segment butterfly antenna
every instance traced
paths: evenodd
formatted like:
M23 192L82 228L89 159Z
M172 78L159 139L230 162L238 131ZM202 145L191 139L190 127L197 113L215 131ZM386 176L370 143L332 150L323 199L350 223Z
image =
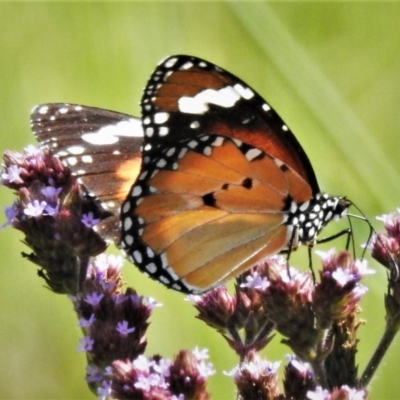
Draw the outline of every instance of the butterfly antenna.
M352 252L354 260L356 257L356 253L354 236L353 231L354 233L352 221L348 214L347 213L347 218L349 226L349 230L347 238L346 246L346 250L348 250L350 246L350 242L351 242ZM362 258L364 257L365 253L365 248L362 254ZM370 233L368 241L369 242L371 235L371 230Z

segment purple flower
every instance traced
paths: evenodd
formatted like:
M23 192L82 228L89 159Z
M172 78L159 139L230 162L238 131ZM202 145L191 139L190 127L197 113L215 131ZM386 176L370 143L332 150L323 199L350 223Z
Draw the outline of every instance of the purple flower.
M349 270L338 267L337 270L332 272L332 278L342 287L343 287L348 283L354 281L354 276Z
M198 371L200 375L201 376L205 378L210 377L208 376L214 375L216 371L211 363L207 363L203 361L202 361L198 363Z
M2 229L9 225L11 225L15 218L18 214L19 212L17 207L15 203L10 206L4 207L3 209L6 216L7 220L1 227L0 225L0 229Z
M138 389L140 389L146 392L147 392L153 387L161 388L166 389L168 388L168 385L165 381L164 377L163 376L156 373L152 373L148 375L142 375L138 376L138 380L134 383L134 387Z
M173 395L171 398L171 400L185 400L185 398L183 394L178 395L180 396Z
M262 291L266 289L267 289L270 284L270 283L266 277L261 277L257 271L253 272L255 273L246 276L246 283L241 284L240 287L247 288L262 290Z
M80 352L91 351L93 348L94 341L89 335L79 339L80 343L81 343L80 346L78 346L77 350Z
M23 149L23 150L26 156L30 157L34 157L41 156L42 154L42 149L31 144L27 146Z
M238 398L249 399L258 398L262 399L279 398L278 376L277 371L280 365L280 362L271 362L262 359L257 352L251 350L238 367L237 365L231 372L226 374L232 377L238 389Z
M99 223L100 221L100 219L98 219L94 218L94 216L93 212L90 212L86 214L83 214L81 218L81 222L89 228L90 228Z
M96 257L94 261L94 268L101 272L108 270L109 268L113 268L119 271L122 268L124 260L121 256L112 255L108 255L103 253Z
M38 200L32 200L34 201L28 203L25 208L24 210L24 214L28 216L33 217L39 216L43 214L43 212L47 205L48 204L44 201L39 202Z
M116 329L122 336L126 336L130 333L134 332L136 327L128 328L128 322L125 320L121 321L123 322L118 322Z
M103 375L99 369L99 368L89 364L86 368L86 381L89 382L98 382L102 381L103 377Z
M153 364L152 367L154 371L164 376L165 377L169 377L170 375L170 371L171 361L167 359L163 359L161 358L158 362Z
M92 313L89 319L81 318L79 320L79 326L83 328L88 328L92 325L95 320L95 316Z
M97 307L104 296L104 294L95 292L94 292L86 296L85 297L85 302L91 305L95 308Z
M138 370L144 372L148 372L154 361L150 361L147 357L143 355L139 355L133 362L133 366Z
M197 361L203 361L209 358L208 351L210 350L206 349L207 348L201 350L196 346L192 353L195 357Z
M161 303L156 301L154 298L150 297L147 297L143 299L143 303L147 308L151 310L155 307L161 307L164 305Z
M356 260L355 262L356 272L357 274L360 278L365 276L366 275L376 274L375 273L377 272L375 270L368 268L368 264L367 260L363 259L364 260Z
M327 389L323 389L323 388L319 386L313 391L308 391L307 394L307 398L311 400L329 400L331 397L329 392Z
M111 382L109 381L103 381L101 385L102 386L98 388L97 391L98 396L102 399L109 399L111 394Z
M362 388L360 389L351 388L347 385L343 385L339 388L334 388L331 392L318 386L315 390L307 392L307 398L310 400L333 400L344 399L359 400L363 400L367 398L366 390Z
M47 186L43 188L42 188L40 192L44 195L47 201L56 203L59 194L62 190L62 188L56 188L52 186Z
M10 166L6 168L6 172L1 174L2 179L5 181L12 182L16 184L22 184L23 180L21 179L20 174L23 170L24 169L16 165L10 165Z
M47 215L53 216L57 214L59 210L59 206L57 205L54 207L53 207L50 205L48 203L44 209L44 210Z

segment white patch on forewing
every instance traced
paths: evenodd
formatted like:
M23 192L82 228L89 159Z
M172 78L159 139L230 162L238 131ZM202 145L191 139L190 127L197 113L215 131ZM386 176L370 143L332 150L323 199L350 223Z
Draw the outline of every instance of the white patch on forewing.
M209 89L203 90L193 97L183 96L178 101L178 106L180 111L185 113L194 114L203 114L209 110L209 104L214 104L226 108L230 108L241 98L241 94L232 87L232 86L228 86L219 90Z
M171 58L167 61L166 61L164 65L166 68L170 68L174 66L178 60L178 58L174 57L172 58ZM162 62L164 62L163 60Z
M126 121L121 121L116 124L103 127L99 131L91 133L87 133L82 135L82 140L91 144L98 145L107 145L117 143L119 139L118 137L143 137L144 135L142 127L141 120L133 118Z
M251 99L254 95L254 92L248 87L244 87L240 84L236 84L235 83L234 88L241 96L243 98L247 100Z

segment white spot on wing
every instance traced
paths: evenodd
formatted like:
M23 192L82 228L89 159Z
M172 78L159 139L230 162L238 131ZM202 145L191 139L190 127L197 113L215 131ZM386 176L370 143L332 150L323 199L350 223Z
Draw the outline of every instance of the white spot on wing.
M182 70L186 70L191 68L193 65L193 63L191 62L187 62L183 65L182 65L180 69Z
M136 197L140 195L141 195L142 191L142 188L140 186L136 186L133 188L132 195L132 196ZM124 203L127 204L129 203Z
M87 163L93 163L93 160L92 156L88 155L84 155L83 157L82 155L82 162Z
M161 159L157 162L156 166L160 168L166 167L164 166L167 164L165 159Z
M67 148L68 153L75 155L83 154L85 150L82 146L71 146Z
M245 155L247 160L251 161L262 153L262 151L258 149L254 148L252 149L250 149Z
M130 217L128 217L124 219L124 230L127 231L132 227L133 221L132 223L132 218Z
M175 57L173 58L172 58L165 62L164 65L166 68L170 68L174 66L176 63L178 59Z
M138 263L141 263L142 261L142 255L139 251L135 250L137 251L134 251L133 256L134 260Z
M77 164L77 158L75 157L68 157L67 159L67 163L71 166L73 166Z
M126 235L124 238L124 242L129 246L131 246L133 243L133 236L131 235Z
M38 111L39 114L46 114L48 112L49 108L48 106L41 106Z
M178 106L180 111L185 113L194 114L203 114L209 110L209 104L217 105L225 108L229 108L233 106L241 97L239 93L231 86L228 86L218 90L211 89L207 89L200 92L193 97L183 96L178 101Z
M153 275L154 274L157 272L157 267L154 263L150 263L145 266L146 271Z
M244 87L240 84L235 84L234 87L235 90L239 93L241 97L247 100L252 99L250 98L254 97L254 92L248 87Z
M169 131L170 130L166 127L160 127L159 132L158 130L159 136L163 137L167 135L168 135Z
M125 202L122 208L122 212L125 213L127 213L130 209L130 204L129 202Z
M154 123L158 124L162 124L166 122L167 121L169 117L169 113L165 112L159 112L154 114Z
M100 129L96 132L83 134L81 139L91 144L98 145L107 145L116 143L119 141L119 137L143 137L143 130L139 119L132 118L128 120L121 121L116 124L106 126Z

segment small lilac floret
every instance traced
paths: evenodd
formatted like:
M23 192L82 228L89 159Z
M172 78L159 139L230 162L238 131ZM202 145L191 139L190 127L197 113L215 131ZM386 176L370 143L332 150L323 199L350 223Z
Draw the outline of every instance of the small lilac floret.
M330 398L330 394L328 390L323 388L319 386L314 390L312 391L308 391L306 395L309 400L323 400L328 399Z
M47 205L48 204L44 201L39 202L39 201L35 199L27 204L24 210L24 214L28 216L33 217L39 216L43 214L43 212Z
M95 317L93 313L92 313L89 319L81 318L79 320L79 326L83 328L88 328L94 323L95 319Z
M45 197L48 201L56 202L57 200L57 198L62 189L63 188L56 188L52 186L47 186L43 188L42 187L41 192Z
M126 336L130 333L134 332L135 331L135 327L130 328L128 327L128 323L126 320L122 320L124 321L118 322L116 329L122 336Z
M2 229L6 227L7 226L12 224L15 218L18 214L19 212L17 207L15 203L10 206L7 206L3 208L7 220L4 224L0 226L0 229Z
M92 292L92 293L85 296L85 302L95 307L99 304L101 300L104 296L104 294L95 292Z
M110 398L111 392L111 382L109 381L103 381L101 387L100 386L97 390L97 394L102 397L100 397L100 398L105 400Z
M90 228L99 223L100 221L100 219L94 218L93 212L90 212L86 214L83 214L81 218L81 222L89 228Z
M80 343L82 343L78 347L77 349L79 352L90 351L93 349L94 340L89 336L89 335L79 339Z
M241 284L240 287L262 290L262 291L266 289L270 286L270 283L266 277L261 277L256 271L254 274L246 276L246 283Z
M1 174L2 179L11 183L12 182L18 184L24 183L20 176L20 174L23 170L22 168L17 166L18 165L12 165L6 168L6 172Z
M337 283L342 287L346 285L348 283L355 280L354 276L348 269L344 269L340 267L339 267L334 271L332 273L332 278L334 278Z
M373 269L368 268L368 264L367 260L363 259L364 260L357 260L355 261L355 265L357 269L357 274L361 277L368 275L374 274L377 272Z
M42 153L42 149L31 144L28 144L23 150L26 156L37 156L41 154Z

